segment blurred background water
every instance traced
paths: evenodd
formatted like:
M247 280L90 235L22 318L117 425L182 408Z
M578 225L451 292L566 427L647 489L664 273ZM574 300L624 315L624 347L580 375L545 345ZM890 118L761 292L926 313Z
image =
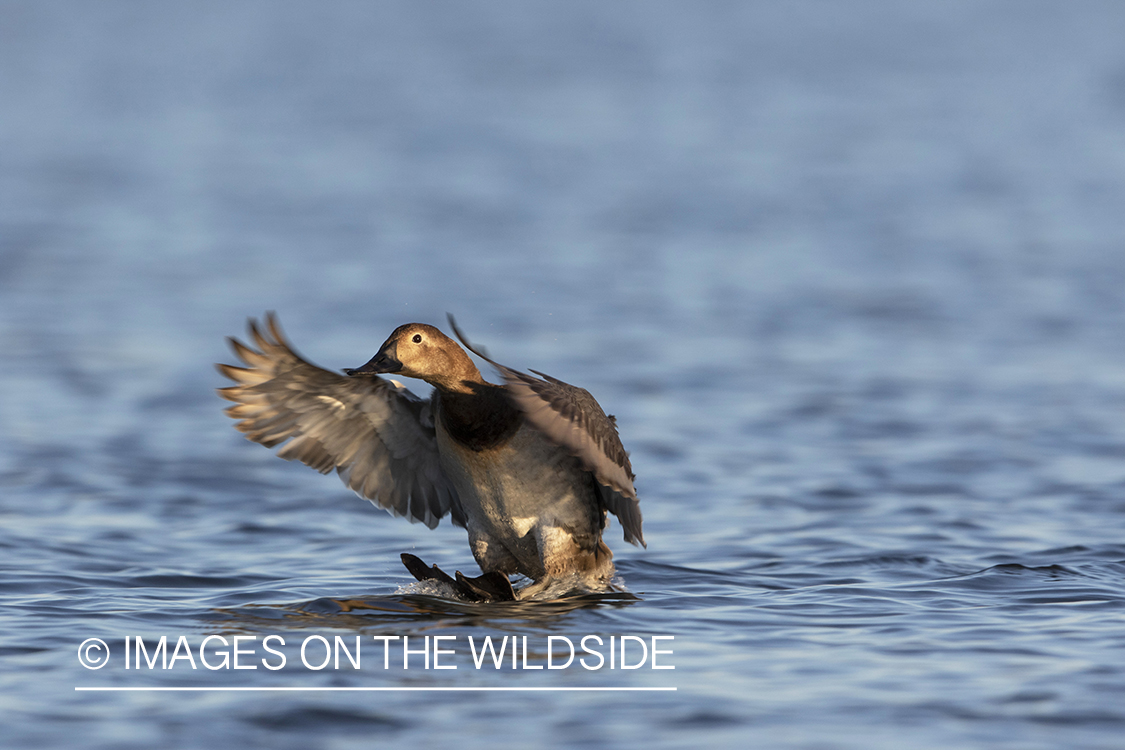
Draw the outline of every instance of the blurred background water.
M398 745L863 748L1120 748L1125 727L1125 7L1113 2L591 3L5 3L0 4L0 548L0 714L13 747L340 746L385 739ZM588 388L617 419L638 476L648 550L608 537L633 600L587 601L535 608L473 607L402 593L401 550L472 573L463 530L413 526L362 503L338 483L244 441L222 414L212 362L231 361L222 338L272 308L303 355L330 369L362 364L397 324L457 316L469 334L509 366L533 367ZM121 639L267 633L339 635L492 636L674 635L674 671L478 671L464 658L458 670L125 671L118 651L106 670L83 670L74 655L83 638ZM676 693L86 693L87 686L675 686Z

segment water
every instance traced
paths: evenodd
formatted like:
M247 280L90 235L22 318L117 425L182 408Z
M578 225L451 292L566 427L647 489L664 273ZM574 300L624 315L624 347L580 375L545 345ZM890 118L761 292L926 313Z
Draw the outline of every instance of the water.
M20 747L354 746L356 742L465 747L1118 748L1125 730L1125 211L1125 13L1118 4L818 4L473 6L220 4L214 7L5 3L0 26L0 424L1 706L7 742ZM473 574L464 532L443 524L434 532L385 515L326 478L242 440L222 414L212 362L232 361L222 338L274 308L298 349L326 368L357 367L402 322L442 323L447 310L503 363L539 369L588 388L618 420L638 478L648 550L608 537L629 595L512 605L467 605L410 590L400 551ZM671 670L475 668L467 639L528 638L529 666L543 666L548 636L655 637ZM284 670L124 669L123 640L250 636L258 665L266 635L283 637ZM79 692L86 687L676 687L676 692ZM384 667L375 636L439 637L454 670ZM303 668L301 641L362 638L362 668ZM102 638L114 652L106 669L84 670L75 655L84 638Z

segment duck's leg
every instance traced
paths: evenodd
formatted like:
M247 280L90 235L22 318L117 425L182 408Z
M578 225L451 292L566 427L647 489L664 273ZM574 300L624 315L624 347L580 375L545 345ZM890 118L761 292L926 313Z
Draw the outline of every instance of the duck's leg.
M522 570L516 557L502 544L470 522L467 528L470 546L475 560L482 571L496 572L508 575L529 572Z

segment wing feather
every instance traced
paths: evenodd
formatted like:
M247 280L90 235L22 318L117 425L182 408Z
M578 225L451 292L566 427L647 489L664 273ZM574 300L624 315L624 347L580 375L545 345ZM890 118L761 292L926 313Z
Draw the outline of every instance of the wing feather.
M218 370L237 384L217 390L220 396L235 403L225 410L247 438L271 448L283 444L277 455L301 462L324 474L335 469L347 486L384 509L433 528L448 513L457 526L466 522L455 490L441 470L430 403L419 398L405 388L378 377L346 377L312 365L297 354L285 338L273 313L267 313L264 330L254 318L249 321L250 337L257 350L231 337L231 348L247 367L218 364Z

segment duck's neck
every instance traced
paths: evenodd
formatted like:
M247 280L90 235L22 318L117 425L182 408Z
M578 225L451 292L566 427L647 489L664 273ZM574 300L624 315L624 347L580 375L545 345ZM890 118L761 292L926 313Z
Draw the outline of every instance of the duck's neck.
M478 391L481 386L488 385L473 362L458 346L450 354L451 361L447 367L443 368L439 377L427 378L428 382L444 394L472 394Z

